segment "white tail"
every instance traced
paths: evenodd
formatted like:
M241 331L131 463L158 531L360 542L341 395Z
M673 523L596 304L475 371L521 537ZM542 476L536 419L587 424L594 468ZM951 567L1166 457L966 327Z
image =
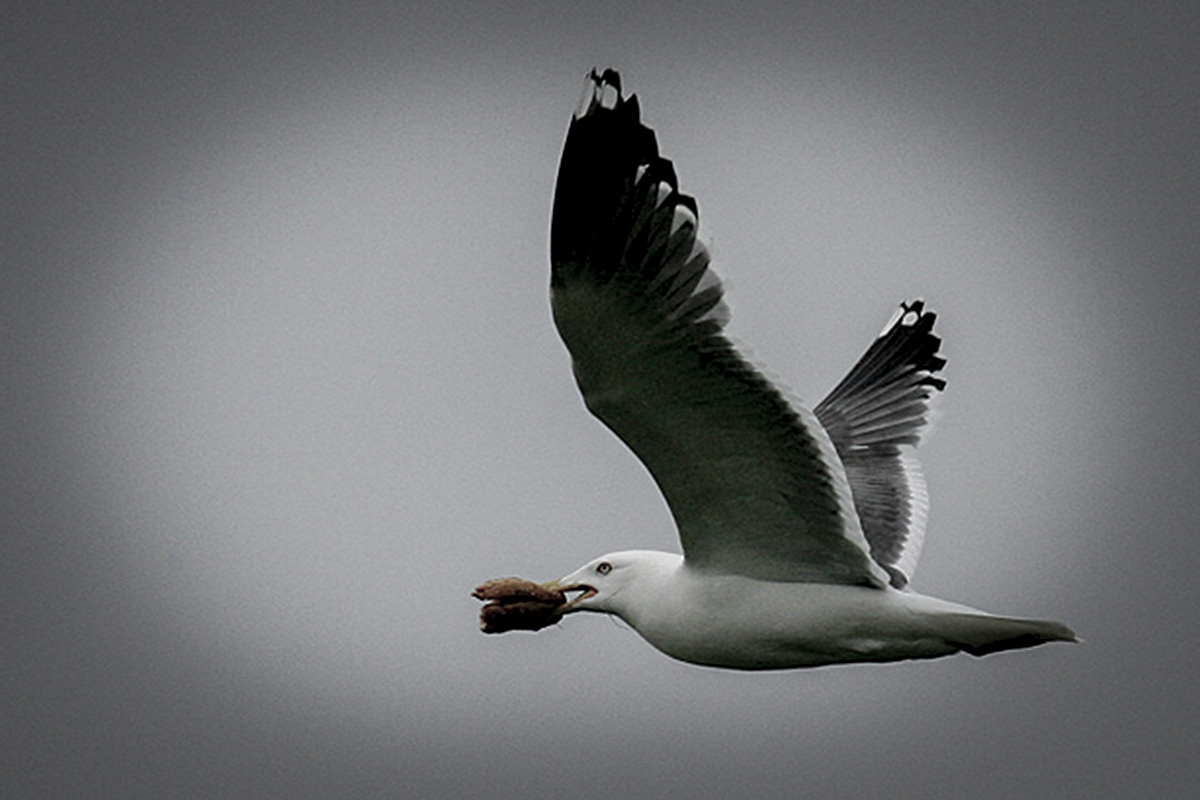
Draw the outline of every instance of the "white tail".
M1061 623L1053 621L1002 617L983 614L946 613L937 615L938 628L948 643L973 656L980 656L1011 649L1027 648L1054 641L1077 642L1078 638L1072 630Z

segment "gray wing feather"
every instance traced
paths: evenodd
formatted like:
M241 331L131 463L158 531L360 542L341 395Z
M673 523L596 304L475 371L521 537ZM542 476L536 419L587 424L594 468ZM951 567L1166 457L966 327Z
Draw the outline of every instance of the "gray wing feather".
M891 585L902 589L912 577L923 540L928 502L925 484L917 461L911 452L928 426L929 404L934 393L943 389L946 381L935 375L946 363L938 354L940 339L931 332L937 315L926 311L921 300L902 304L900 310L851 371L814 410L832 440L846 470L856 509L873 558L889 573Z

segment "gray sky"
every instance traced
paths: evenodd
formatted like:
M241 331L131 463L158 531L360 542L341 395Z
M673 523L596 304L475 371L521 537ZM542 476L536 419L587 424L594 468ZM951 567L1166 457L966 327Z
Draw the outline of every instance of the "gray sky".
M45 3L7 14L3 64L2 469L0 794L6 797L462 797L509 792L566 792L576 798L689 793L693 796L1185 796L1197 787L1196 592L1197 302L1200 13L1181 1L1152 12L1118 5L1007 3L990 12L938 4L519 4L412 11L394 3L292 4L278 10L245 1L185 7ZM492 576L558 577L606 550L678 547L664 504L636 459L582 408L546 299L548 216L559 150L587 68L617 66L701 210L702 230L729 289L733 334L803 399L819 401L906 297L923 296L939 313L949 380L935 434L922 452L933 508L916 590L994 611L1066 620L1087 642L987 658L751 675L694 668L663 657L618 623L586 614L535 635L481 636L470 588Z

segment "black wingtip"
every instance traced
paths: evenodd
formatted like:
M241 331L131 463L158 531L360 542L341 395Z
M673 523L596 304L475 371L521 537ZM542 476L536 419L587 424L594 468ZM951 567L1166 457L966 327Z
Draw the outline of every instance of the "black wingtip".
M619 94L621 91L621 80L619 72L612 68L606 68L602 73L598 73L594 67L590 73L591 79L599 85L609 84L615 88Z
M944 390L946 383L944 379L936 375L946 364L946 359L938 354L942 339L932 332L938 315L934 311L925 311L925 301L918 298L900 303L899 307L877 338L876 343L881 351L894 351L902 346L909 351L908 357L913 365L927 373L920 383L939 391Z
M622 95L620 74L611 68L601 72L593 68L586 76L583 95L568 128L556 183L551 225L552 285L559 285L563 279L562 270L573 270L586 264L593 268L611 270L617 267L625 239L609 230L622 209L626 208L641 165L650 165L662 170L654 131L641 123L638 97ZM675 187L674 172L667 167L670 186Z
M617 110L628 104L633 104L636 113L636 97L625 98L623 94L620 73L615 69L607 68L601 72L593 67L585 77L585 84L574 118L579 119L595 113L600 109Z
M932 331L937 314L925 310L925 301L918 299L902 303L873 343L846 376L814 410L826 428L847 423L847 417L861 416L865 409L873 409L890 397L892 402L915 403L913 418L903 425L894 426L902 440L915 445L918 428L924 424L924 404L935 392L944 390L947 381L938 374L947 361L939 353L941 338ZM890 394L878 391L891 386L895 391ZM907 393L910 389L918 390L914 396Z

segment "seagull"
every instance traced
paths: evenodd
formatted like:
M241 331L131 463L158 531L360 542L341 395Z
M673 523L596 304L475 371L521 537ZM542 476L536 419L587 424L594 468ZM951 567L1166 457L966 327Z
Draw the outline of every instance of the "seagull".
M581 611L618 616L656 649L683 662L719 668L758 670L934 658L962 652L977 656L1055 641L1077 642L1074 632L1059 622L999 616L913 592L908 588L922 543L928 506L925 485L913 452L928 424L929 401L945 387L933 315L920 300L904 303L868 350L825 400L810 411L772 383L722 333L729 316L705 246L698 239L698 208L693 198L680 193L672 163L659 155L655 133L641 122L637 95L623 96L619 74L611 69L587 75L584 95L569 125L556 185L551 228L551 294L554 322L571 356L573 372L587 408L631 449L651 473L675 518L683 554L638 550L608 553L541 587L565 599L547 619Z

